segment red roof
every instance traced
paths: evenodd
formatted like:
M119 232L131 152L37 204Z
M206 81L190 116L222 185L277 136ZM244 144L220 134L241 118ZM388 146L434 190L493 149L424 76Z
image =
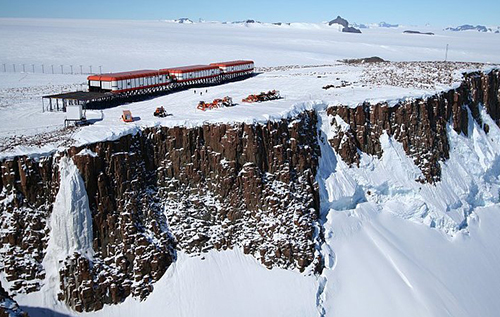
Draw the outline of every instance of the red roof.
M182 73L196 71L200 71L214 69L218 69L218 66L214 65L195 65L191 66L187 66L170 68L168 68L159 70L162 71L166 71L172 73Z
M158 75L158 70L135 70L137 71L132 71L115 73L111 73L95 75L88 76L87 80L100 81L105 81L120 80L136 78L155 76Z
M215 65L221 67L229 66L233 66L249 64L254 63L253 61L245 60L237 60L235 61L230 61L224 62L212 63L209 65Z

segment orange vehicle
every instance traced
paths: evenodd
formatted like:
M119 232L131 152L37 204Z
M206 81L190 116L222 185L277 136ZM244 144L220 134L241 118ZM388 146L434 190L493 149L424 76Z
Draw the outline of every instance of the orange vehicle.
M204 111L208 108L208 104L203 101L200 101L198 104L197 109Z
M252 103L255 102L262 102L272 100L280 99L282 98L280 95L279 91L274 90L266 92L262 92L258 95L252 94L242 100L242 102Z
M130 110L124 110L122 116L122 120L125 122L133 122L133 118L131 113Z
M247 97L243 99L242 98L242 102L253 103L253 102L257 102L258 100L258 96L253 94L252 94Z
M209 103L203 102L205 101L200 101L198 104L197 109L204 111L208 109L211 109L223 107L229 107L234 106L234 103L232 102L232 98L228 96L227 96L222 99L214 99L213 102Z
M162 117L162 118L167 116L167 114L164 107L163 106L157 107L153 115L157 117Z

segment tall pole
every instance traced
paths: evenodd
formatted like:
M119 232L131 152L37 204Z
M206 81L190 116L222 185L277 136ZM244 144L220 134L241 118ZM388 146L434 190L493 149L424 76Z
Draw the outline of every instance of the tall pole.
M61 66L61 74L65 73L63 71L63 65L59 65Z
M32 70L34 74L35 72L35 66L36 65L32 64Z
M54 73L54 65L51 65L52 73L53 75Z
M102 74L102 66L99 66L99 73Z
M23 68L23 74L25 71L25 64L22 64Z
M4 72L6 72L6 65L4 62L3 67Z
M446 45L445 61L446 62L447 61L448 53L449 44Z
M73 73L73 65L70 65L70 71L72 75Z
M15 64L13 64L13 70L15 74L16 71Z
M90 72L91 75L92 73L92 65L89 66Z
M44 73L44 64L40 65L42 66L42 73Z
M83 65L79 65L80 67L80 73L83 74Z

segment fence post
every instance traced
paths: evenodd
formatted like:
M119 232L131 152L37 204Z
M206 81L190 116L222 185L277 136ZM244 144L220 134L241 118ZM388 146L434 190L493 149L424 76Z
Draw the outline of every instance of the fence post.
M22 67L22 72L26 74L27 68L29 73L29 65L31 65L31 69L32 73L36 73L36 64L28 64L24 63L18 65L22 66L16 69L16 63L12 63L12 72L16 73L19 68L20 73L21 71L21 67ZM2 69L4 73L8 73L7 64L9 63L2 63ZM69 65L70 69L70 74L77 74L73 67L76 65ZM54 64L50 65L50 71L52 74L56 74L56 70L54 68ZM45 74L45 66L44 64L40 64L41 69L41 73ZM80 69L80 74L84 75L83 66L84 65L79 65ZM89 64L89 69L91 75L93 72L93 66ZM103 65L99 65L99 73L102 73L103 69ZM60 65L61 70L61 74L64 74L64 65Z

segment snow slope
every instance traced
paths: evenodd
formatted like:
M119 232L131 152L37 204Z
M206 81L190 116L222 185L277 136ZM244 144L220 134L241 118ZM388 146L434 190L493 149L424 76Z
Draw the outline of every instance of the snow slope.
M442 181L434 185L417 183L415 179L422 173L407 156L399 143L384 134L381 139L384 154L381 159L364 154L359 167L349 168L328 144L322 143L322 153L318 175L326 242L322 249L330 269L324 271L321 279L325 285L322 297L327 316L496 316L500 308L498 284L500 280L500 274L496 268L500 265L500 248L497 242L500 237L497 226L500 216L500 169L498 165L500 157L500 129L483 109L481 116L493 128L487 135L470 117L469 136L457 135L450 126L450 158L443 166ZM331 134L328 115L322 112L320 128L325 137Z
M146 316L170 316L174 317L211 316L315 316L317 312L315 301L317 284L315 276L303 276L295 272L278 269L269 270L260 265L253 257L246 255L239 249L221 252L210 251L202 257L190 257L180 252L176 262L170 266L165 275L155 284L153 293L143 302L130 297L122 304L113 306L105 306L103 310L93 313L77 314L60 304L50 306L42 296L55 296L55 291L49 290L43 295L39 293L17 297L31 317L50 316L50 311L43 309L47 307L66 316L118 316L123 317Z
M500 274L497 268L500 263L499 233L500 209L497 205L476 210L480 219L472 223L469 234L461 233L453 239L439 231L403 219L385 211L380 211L380 207L373 203L368 202L359 205L352 213L333 211L328 215L327 226L331 235L327 241L337 257L335 269L324 271L328 281L325 294L327 299L325 307L328 316L485 316L492 317L497 316L500 309L500 292L498 286L500 282Z
M442 181L434 185L416 182L422 175L421 171L406 154L401 144L384 134L381 138L383 156L379 159L363 153L360 166L350 168L325 144L322 150L330 155L323 155L326 166L323 170L327 175L322 175L325 185L325 196L331 209L337 210L354 209L357 203L368 201L379 205L388 212L396 214L402 218L437 228L452 236L461 230L466 229L469 220L476 217L475 208L494 205L500 203L500 184L498 164L500 157L500 130L483 108L481 115L485 122L493 128L487 135L470 115L469 122L469 138L458 134L449 126L448 132L451 150L450 159L443 163ZM322 129L327 137L331 138L333 133L328 123L333 119L322 112Z

